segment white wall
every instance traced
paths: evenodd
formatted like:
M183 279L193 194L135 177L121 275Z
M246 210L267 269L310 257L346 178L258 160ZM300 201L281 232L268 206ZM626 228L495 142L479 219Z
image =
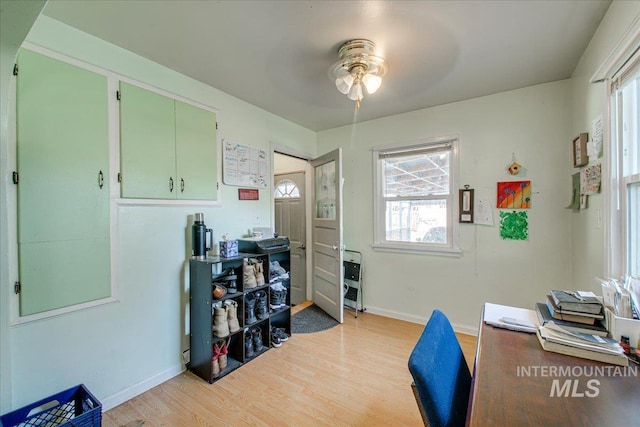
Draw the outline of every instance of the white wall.
M10 381L2 377L2 394L11 395L10 402L3 402L3 409L18 407L81 382L93 391L107 409L182 370L181 356L189 341L185 325L188 314L188 269L185 261L190 255L190 215L203 211L206 225L214 230L217 239L225 233L238 238L254 226L271 226L272 189L260 190L260 201L238 201L237 188L221 184L222 207L145 207L125 206L118 209L119 228L120 302L13 327L7 326L8 312L4 310L2 336L8 336L8 349L1 355L11 359ZM46 17L40 16L27 37L28 41L219 109L219 141L225 138L269 150L272 144L290 147L298 152L314 155L317 134L203 84ZM16 277L5 277L3 272L3 298ZM2 221L3 247L7 242L8 224ZM3 179L3 194L9 184ZM3 137L3 153L8 144ZM16 242L8 242L10 252Z
M19 3L3 1L0 7L0 413L6 412L11 406L11 361L9 331L9 304L11 288L9 277L9 248L8 229L9 217L7 191L3 191L8 184L8 162L9 158L7 141L11 138L8 122L8 112L10 108L9 89L12 85L12 72L17 51L46 2L46 0Z
M435 308L442 309L461 330L476 330L482 305L486 301L532 308L536 301L542 301L550 288L570 284L571 236L571 212L563 208L569 203L571 195L571 179L567 172L567 165L570 161L570 81L560 81L393 116L318 133L318 154L343 146L344 200L344 235L346 247L363 252L365 306L371 311L424 322ZM495 227L460 224L460 245L464 253L458 258L379 252L372 251L373 229L372 147L444 135L460 135L460 166L459 183L475 189L475 197L489 197L495 207L496 182L525 179L532 181L532 207L529 211L529 239L525 241L500 240L497 214L494 210ZM511 162L513 152L525 170L516 177L509 175L506 169Z
M606 117L606 92L605 83L591 84L589 80L604 62L632 25L637 29L640 24L640 1L614 1L611 5L580 61L572 77L572 135L588 131L590 140L592 132L592 120L601 114ZM605 241L604 226L598 227L597 215L604 213L605 194L589 196L587 209L572 214L572 280L574 289L589 289L600 293L599 283L593 279L597 276L602 277L605 273L605 256L610 249ZM604 166L609 160L604 157L589 160L590 165L600 163ZM605 137L605 143L609 143L609 139Z

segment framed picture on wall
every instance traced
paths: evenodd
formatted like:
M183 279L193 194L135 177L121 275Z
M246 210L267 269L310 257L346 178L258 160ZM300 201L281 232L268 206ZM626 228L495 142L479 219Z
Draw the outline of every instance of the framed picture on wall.
M459 223L474 223L474 212L473 208L474 204L474 190L470 189L468 185L465 185L465 188L459 190Z
M587 145L588 133L580 133L573 141L572 145L573 151L573 167L580 167L586 165L588 162L588 158L586 145Z

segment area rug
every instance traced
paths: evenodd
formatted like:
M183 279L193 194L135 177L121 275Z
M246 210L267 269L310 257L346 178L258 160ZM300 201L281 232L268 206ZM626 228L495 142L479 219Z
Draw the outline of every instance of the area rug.
M292 326L292 333L297 334L312 333L326 330L335 326L339 323L318 307L315 305L310 305L309 307L305 308L292 316L291 322Z

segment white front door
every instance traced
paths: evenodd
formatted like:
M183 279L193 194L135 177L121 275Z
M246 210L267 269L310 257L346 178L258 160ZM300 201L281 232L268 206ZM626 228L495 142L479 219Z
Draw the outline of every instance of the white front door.
M343 323L343 292L342 281L343 249L342 193L341 149L337 149L311 161L313 169L313 213L312 225L313 229L312 252L312 286L313 292L312 301L323 310L339 322Z
M291 304L299 304L306 300L306 231L305 172L300 172L275 175L275 232L279 235L288 237L290 242L290 265L291 287Z

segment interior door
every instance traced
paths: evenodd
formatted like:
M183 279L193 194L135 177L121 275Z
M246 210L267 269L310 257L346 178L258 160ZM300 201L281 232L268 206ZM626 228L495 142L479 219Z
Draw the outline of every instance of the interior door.
M275 201L275 232L279 235L288 236L290 243L291 304L299 304L306 300L306 217L305 208L306 204L305 189L305 172L300 172L275 175L276 196Z
M339 322L343 323L343 298L342 281L343 247L342 190L341 149L337 149L311 161L313 169L313 187L312 252L312 276L313 302Z

